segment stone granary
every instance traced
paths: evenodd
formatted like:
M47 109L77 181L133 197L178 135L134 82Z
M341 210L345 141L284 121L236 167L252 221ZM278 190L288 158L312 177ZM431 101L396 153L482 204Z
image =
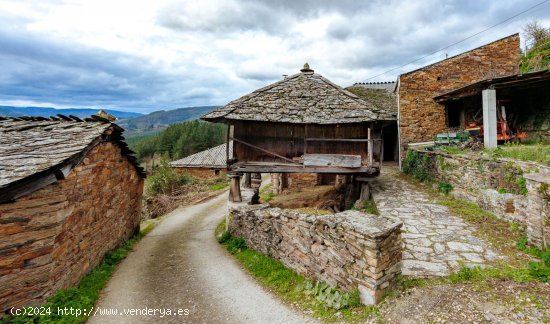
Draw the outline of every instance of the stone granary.
M226 150L227 144L225 143L215 147L199 152L178 160L170 162L170 166L179 173L184 172L192 176L203 179L217 177L226 172L227 168L226 157ZM232 156L233 144L230 140L229 147L229 155Z
M139 227L144 173L123 140L121 128L99 117L83 119L60 116L55 118L30 117L0 118L0 314L10 308L41 303L58 289L72 286L100 262L104 254L130 237Z
M434 98L442 94L464 87L482 80L517 74L519 70L520 58L520 41L518 33L482 46L410 72L404 73L398 77L395 93L397 94L398 102L400 153L400 160L405 158L408 145L414 143L432 141L438 133L456 130L458 115L455 108L447 109L451 106L437 101Z
M228 173L232 176L231 197L234 201L240 201L239 181L241 174L252 173L295 174L324 174L352 176L356 179L364 179L378 175L380 171L382 148L380 135L382 128L396 121L395 111L378 107L343 89L313 71L306 63L300 73L286 77L282 80L257 90L205 115L202 119L214 122L222 122L228 125L228 143L231 139L234 144L232 157L227 149Z

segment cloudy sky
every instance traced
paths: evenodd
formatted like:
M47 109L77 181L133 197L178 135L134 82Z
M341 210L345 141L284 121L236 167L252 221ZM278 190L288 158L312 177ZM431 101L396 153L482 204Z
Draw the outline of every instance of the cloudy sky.
M528 22L535 19L550 28L550 0L522 15L469 40L419 61L375 78L370 78L453 43L495 24L539 3L544 0L381 0L377 1L319 0L306 1L292 0L188 0L184 1L96 0L22 0L0 1L0 105L74 107L102 107L147 113L154 110L201 105L220 105L281 78L282 74L294 74L307 61L316 72L343 86L367 80L372 81L394 80L399 74L517 32Z

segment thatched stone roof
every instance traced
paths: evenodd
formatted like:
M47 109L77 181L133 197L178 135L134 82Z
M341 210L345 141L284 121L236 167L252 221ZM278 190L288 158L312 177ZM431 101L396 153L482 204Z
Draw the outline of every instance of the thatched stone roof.
M218 146L196 153L179 160L174 161L170 163L171 167L180 168L194 168L217 169L225 169L227 165L226 164L226 145L225 143ZM233 155L233 143L234 142L230 141L229 150L229 156L232 157Z
M327 124L356 123L383 120L395 120L396 118L367 101L333 83L320 75L313 72L308 66L304 66L300 73L287 77L282 80L255 91L203 116L202 119L217 122L223 122L229 120L241 120L275 122L310 124Z
M77 117L68 117L59 115L59 117L46 118L40 117L0 117L0 202L15 199L23 194L29 193L29 188L38 189L67 175L84 157L89 150L102 141L112 141L120 147L121 151L136 168L138 174L144 177L144 173L137 163L135 158L124 142L122 135L123 129L99 117L82 120ZM32 183L37 185L28 185Z
M397 97L394 92L395 82L378 82L374 83L357 83L345 89L353 93L374 106L379 113L384 116L393 120L397 120Z

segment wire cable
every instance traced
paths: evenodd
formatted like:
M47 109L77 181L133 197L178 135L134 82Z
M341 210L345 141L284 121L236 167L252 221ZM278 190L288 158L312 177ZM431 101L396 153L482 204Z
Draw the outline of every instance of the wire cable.
M415 59L404 64L381 73L363 80L362 82L364 82L375 78L404 67L410 64L417 62L426 58L458 44L462 43L487 31L505 23L521 15L550 1L550 0L545 0L519 13L514 15L491 26L467 37L461 40L446 46L423 56Z

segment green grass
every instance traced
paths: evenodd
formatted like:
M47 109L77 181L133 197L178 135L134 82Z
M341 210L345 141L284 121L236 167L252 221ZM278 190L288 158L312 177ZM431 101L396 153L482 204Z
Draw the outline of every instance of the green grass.
M461 148L457 146L450 145L448 146L442 146L440 147L441 151L442 151L448 154L464 154L472 151L468 150L462 149Z
M313 316L325 322L365 322L368 318L379 317L379 311L377 307L360 305L358 290L347 294L338 291L338 295L346 295L348 305L339 309L328 307L321 297L327 294L336 294L336 289L328 287L321 283L315 284L287 267L279 261L246 247L244 239L232 237L228 232L218 233L218 241L225 246L232 255L244 266L246 270L268 289L274 292L285 302L295 305L301 309L312 312ZM220 224L219 228L225 226Z
M223 189L229 186L229 183L226 181L218 183L217 183L210 186L210 189L215 191Z
M44 316L7 316L0 320L0 323L85 323L89 314L79 316L65 316L56 312L58 308L70 308L89 311L92 309L99 297L101 291L104 287L119 263L125 258L135 244L155 227L151 224L145 228L114 250L106 253L101 263L82 279L77 287L59 290L54 295L47 299L45 304L38 306L51 310L51 314Z
M261 203L266 204L267 204L276 196L272 191L272 186L270 183L263 188L261 189L259 194Z
M507 144L495 149L487 149L483 152L493 158L507 158L519 160L524 161L531 161L539 163L550 166L550 145L538 144L533 144L529 145L523 144Z

